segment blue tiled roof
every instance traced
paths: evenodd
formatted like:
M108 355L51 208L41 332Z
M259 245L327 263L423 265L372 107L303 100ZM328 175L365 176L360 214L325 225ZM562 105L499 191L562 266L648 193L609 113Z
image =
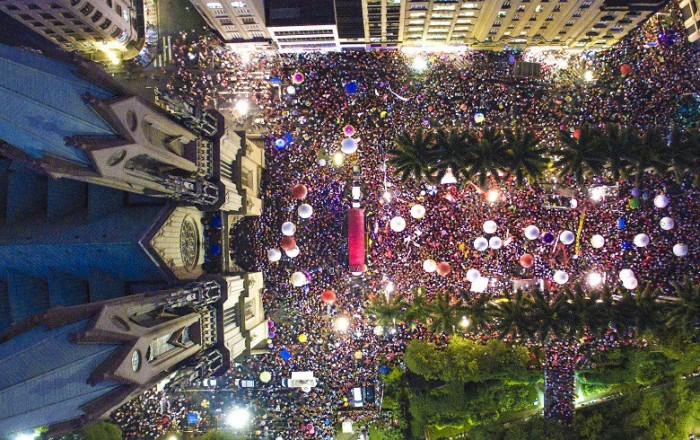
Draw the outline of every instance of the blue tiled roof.
M0 45L0 134L0 138L24 151L35 158L40 158L47 154L84 165L89 163L85 154L82 150L65 145L65 137L78 135L111 136L116 135L108 124L83 101L82 95L89 93L101 99L108 99L114 97L112 93L76 75L75 67L22 49Z
M93 387L87 384L87 380L94 368L104 361L119 346L102 344L73 344L68 341L69 334L83 329L89 320L83 320L57 329L47 330L42 327L35 328L16 337L0 346L0 410L0 436L66 420L82 415L80 406L120 386L113 382L102 382Z

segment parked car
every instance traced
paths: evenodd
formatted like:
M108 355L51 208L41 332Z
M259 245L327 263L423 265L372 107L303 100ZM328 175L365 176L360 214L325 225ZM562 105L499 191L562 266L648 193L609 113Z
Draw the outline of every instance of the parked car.
M254 388L255 386L255 381L252 379L235 379L234 384L240 388Z
M356 387L352 389L351 396L351 403L353 407L362 407L363 405L363 388L361 387Z
M364 402L370 405L374 404L376 401L376 395L375 386L372 385L364 387Z

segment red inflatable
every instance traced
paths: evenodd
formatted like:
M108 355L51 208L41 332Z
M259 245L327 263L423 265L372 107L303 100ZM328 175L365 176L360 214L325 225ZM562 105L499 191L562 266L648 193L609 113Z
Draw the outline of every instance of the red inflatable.
M530 254L525 254L520 257L519 262L522 267L526 268L530 268L534 263L534 257Z
M577 140L579 140L580 136L581 133L579 129L575 129L573 132L573 137Z
M292 249L296 246L296 242L293 236L286 236L282 238L280 242L280 246L284 251L288 251Z
M299 199L297 200L302 200L306 198L308 192L306 186L303 184L298 184L293 187L292 188L291 192L294 198Z
M322 293L321 297L322 301L326 304L331 305L335 302L337 298L335 292L332 290L324 290Z
M620 66L620 71L623 76L625 76L631 73L632 69L632 67L628 64L624 64Z
M449 274L451 270L451 267L449 263L445 262L439 262L437 266L437 271L441 276L445 276Z

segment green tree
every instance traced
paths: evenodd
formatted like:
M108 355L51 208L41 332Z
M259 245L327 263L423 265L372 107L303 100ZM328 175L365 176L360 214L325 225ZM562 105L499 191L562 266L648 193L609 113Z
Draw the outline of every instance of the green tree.
M629 143L629 148L630 176L634 177L635 186L640 186L644 173L651 172L662 174L668 169L668 164L664 159L662 153L666 148L666 142L664 132L659 127L650 127L641 137L631 129L628 135Z
M548 168L549 160L545 149L541 144L541 140L531 131L519 128L504 130L505 144L507 148L506 153L506 166L508 173L514 177L518 185L522 186L526 182L533 184L541 179L545 170Z
M483 330L487 330L490 324L491 318L488 305L492 298L490 294L486 293L480 294L475 298L471 298L468 291L460 292L465 303L464 310L465 315L470 319L470 326L469 330L475 332Z
M604 169L604 158L600 145L600 137L599 132L593 129L588 125L583 125L579 131L579 139L574 138L568 131L561 131L559 136L561 147L557 150L554 165L558 170L559 177L568 177L575 176L578 183L583 183L585 178L593 176L601 175Z
M611 176L614 181L618 181L622 178L628 175L629 164L628 160L630 145L630 131L622 128L617 124L607 124L602 132L596 130L595 134L598 138L596 142L600 147L603 154L607 173Z
M86 440L122 440L122 431L117 425L106 422L96 422L85 426L80 431L80 435Z
M466 166L466 161L475 141L473 136L469 132L452 129L450 130L442 129L437 131L435 136L436 154L438 158L435 165L435 169L438 173L438 177L442 177L449 168L456 174Z
M404 357L404 361L408 369L414 373L422 376L428 379L439 379L443 376L447 366L448 357L445 351L438 349L435 345L425 341L415 340L408 343Z
M394 325L399 321L403 320L405 305L399 297L393 297L388 302L384 294L378 294L369 306L365 310L366 314L370 316L375 316L377 323L381 325Z
M468 179L476 177L481 187L485 184L489 176L497 180L499 179L498 173L504 169L506 164L505 157L504 139L501 132L493 128L486 128L472 148L468 158L467 166L461 170L461 174Z
M669 142L665 154L667 155L671 171L672 171L677 182L681 183L684 176L688 173L697 173L698 166L696 167L697 154L694 154L694 150L699 146L693 144L693 132L685 132L675 125L672 129Z
M431 173L435 166L435 152L432 132L425 132L421 127L414 134L404 131L397 136L395 148L388 151L388 164L394 168L394 174L400 178L403 183L411 179L419 183L424 179L432 180Z
M696 341L700 340L700 284L694 284L689 277L684 282L674 284L675 296L678 300L670 304L666 316L666 326L671 329L676 328L688 335L691 339Z
M518 290L514 294L505 289L503 297L488 304L490 317L494 318L494 325L499 333L499 337L503 338L508 335L517 336L520 334L531 334L532 324L528 317L528 313L531 301L530 297L526 296L522 290Z
M429 322L428 326L432 333L437 333L452 334L461 314L461 309L452 303L451 295L445 291L437 292L436 296L428 305L428 314Z

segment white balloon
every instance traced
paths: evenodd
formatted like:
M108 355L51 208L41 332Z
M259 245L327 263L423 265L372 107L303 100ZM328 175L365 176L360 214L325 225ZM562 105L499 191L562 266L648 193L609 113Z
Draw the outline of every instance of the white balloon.
M355 153L357 150L357 142L355 139L351 138L345 138L341 143L341 151L345 154L349 155Z
M530 225L525 228L524 234L525 232L525 237L529 240L536 240L540 235L540 231L538 227L534 225Z
M470 291L478 293L482 293L486 291L488 286L489 281L489 277L479 277L474 282L473 281L471 286Z
M298 246L295 246L295 247L286 251L285 250L285 254L290 258L294 258L296 257L300 254L300 250Z
M502 241L500 237L494 236L489 239L489 247L492 249L496 250L501 248L502 246Z
M278 249L274 248L270 248L272 249L268 249L267 254L269 261L274 262L279 261L281 258L281 253Z
M654 197L654 205L658 208L665 208L669 203L668 197L663 194L660 194Z
M623 281L623 285L626 289L631 290L633 290L637 288L638 284L638 280L634 277L630 278L628 278L624 280Z
M415 205L411 208L410 213L411 217L415 218L416 219L421 219L425 216L426 210L424 206L419 204Z
M560 236L560 240L563 244L568 245L572 244L575 240L575 236L573 232L566 230L565 229Z
M321 167L326 166L327 162L325 158L324 160L323 158L318 160L318 165L321 166Z
M484 232L488 234L492 234L496 232L497 228L497 225L495 221L489 220L484 223L483 228Z
M398 216L391 218L390 224L390 228L395 232L400 232L404 230L406 226L406 222L404 218L399 216Z
M677 243L677 244L673 246L673 254L679 257L683 257L687 255L688 253L688 246L684 244L680 243Z
M635 246L640 247L644 247L648 245L650 241L650 239L648 235L641 233L642 234L637 234L634 238L633 243L634 241Z
M307 219L311 217L313 213L313 208L308 204L304 203L299 206L298 210L298 214L300 218Z
M300 287L306 285L309 281L305 274L302 272L294 272L291 276L290 281L292 285L296 287Z
M626 279L635 278L635 276L634 272L630 269L626 268L627 269L622 269L619 274L619 276L620 280L624 282Z
M434 260L430 259L426 259L423 263L423 267L424 271L430 273L435 272L437 268L437 264Z
M592 236L590 241L592 246L593 247L597 249L603 247L605 243L605 238L601 235L597 234Z
M379 325L375 326L373 330L373 334L376 336L382 336L384 333L384 327L383 327Z
M484 117L483 113L477 113L474 115L474 119L475 123L479 124L483 122L485 119L485 115Z
M290 95L294 95L296 92L296 91L295 87L290 85L286 88L286 92Z
M487 239L483 237L478 237L480 238L475 239L473 245L476 250L480 251L484 251L488 248L489 244L488 240Z
M564 284L568 281L569 277L569 276L566 272L561 270L557 270L554 274L553 276L553 280L558 284L562 285Z
M288 236L293 236L296 231L296 227L294 223L292 222L284 222L281 228L282 234Z
M673 229L675 225L675 221L672 218L668 217L663 217L660 221L660 227L664 230L669 230Z
M467 280L472 283L476 281L477 279L481 277L481 276L480 272L476 269L472 269L467 270L466 276Z

